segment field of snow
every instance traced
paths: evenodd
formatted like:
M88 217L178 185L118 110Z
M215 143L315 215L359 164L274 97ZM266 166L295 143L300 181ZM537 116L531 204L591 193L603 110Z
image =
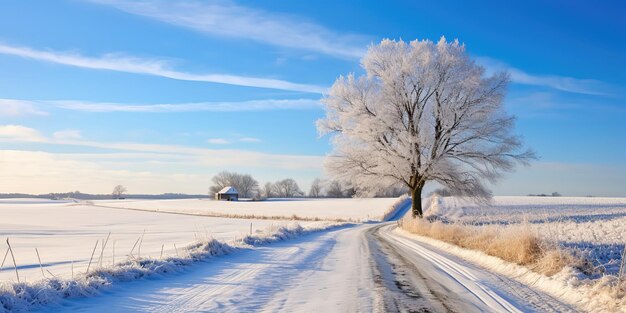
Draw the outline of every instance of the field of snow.
M215 216L237 216L276 217L290 218L294 216L307 219L346 220L354 221L373 220L381 220L387 209L399 199L397 198L378 198L356 199L271 199L263 201L239 201L233 202L204 199L162 200L118 200L94 201L94 205L131 209L164 212L181 213Z
M70 278L72 274L72 266L76 274L85 271L97 240L98 245L93 258L97 264L102 253L102 266L125 260L137 240L144 234L140 252L138 244L132 255L150 256L159 259L163 246L163 257L186 253L181 249L200 238L214 238L221 241L229 241L249 234L251 223L255 234L271 225L288 224L290 222L267 220L235 219L112 209L67 201L53 201L37 199L1 199L0 207L0 262L4 256L4 265L0 270L0 281L17 281L11 254L6 255L7 247L5 240L9 238L15 257L21 282L39 280L42 276L51 277ZM110 231L110 237L104 251L100 249ZM43 267L43 275L37 257L36 248L38 249ZM301 222L303 226L313 226L321 222Z
M505 225L525 222L542 237L550 241L554 241L564 247L571 249L582 256L591 260L602 273L617 274L622 252L626 243L626 198L559 197L495 197L490 205L479 205L451 197L434 199L425 214L429 215L440 215L451 221L478 226L488 224L496 224Z

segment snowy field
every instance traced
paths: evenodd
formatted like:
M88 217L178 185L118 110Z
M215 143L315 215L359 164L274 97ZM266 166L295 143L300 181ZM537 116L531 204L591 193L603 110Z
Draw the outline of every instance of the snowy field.
M570 248L591 260L603 272L613 274L617 273L622 251L626 242L626 198L559 197L494 197L492 205L476 205L451 197L446 197L432 201L426 215L435 214L443 216L449 220L477 226L488 224L497 224L504 225L527 222L542 237L551 241L555 241L564 247Z
M102 253L102 266L125 260L137 240L145 231L140 250L136 247L132 255L150 256L159 259L163 245L163 257L172 256L185 253L181 249L197 239L210 237L223 241L231 241L249 233L251 224L255 233L272 225L288 224L291 222L267 220L233 219L112 209L92 206L70 201L52 201L37 199L1 199L0 204L0 262L5 255L7 246L5 240L9 238L15 257L21 281L32 281L53 275L63 278L71 278L73 266L75 273L81 273L85 271L97 240L98 246L93 258L96 264L99 260ZM0 271L0 281L17 281L10 253ZM44 273L42 274L35 248L39 251ZM103 254L101 248L109 232L111 233ZM312 226L320 223L301 221L298 224ZM205 201L194 200L201 203Z
M273 217L290 218L294 215L301 218L314 219L362 221L367 220L380 220L388 208L395 202L398 198L378 198L356 199L273 199L262 201L240 201L232 202L201 199L167 200L138 200L94 201L95 205L163 212L171 212L203 215L240 216Z

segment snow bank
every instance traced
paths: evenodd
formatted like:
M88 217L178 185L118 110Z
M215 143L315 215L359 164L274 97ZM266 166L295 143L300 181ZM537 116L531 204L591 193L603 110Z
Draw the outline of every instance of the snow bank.
M402 218L402 216L398 216L411 202L411 198L407 195L403 195L398 198L398 200L391 205L384 213L381 219L383 221L388 221L394 219L398 219Z
M474 250L466 249L431 238L410 233L397 227L395 231L404 236L415 239L457 256L488 269L498 274L506 276L556 297L589 312L626 312L626 299L623 292L616 288L617 280L615 276L604 276L598 280L586 279L584 274L571 267L567 267L559 273L551 277L534 272L527 267L508 262L496 257Z
M4 282L0 283L0 312L23 312L37 306L56 303L65 298L84 297L98 294L99 290L117 282L135 280L150 276L179 272L193 263L213 257L231 253L238 250L288 239L314 232L338 227L345 224L331 223L307 227L295 223L287 226L271 226L264 230L252 235L248 235L229 243L210 238L202 239L177 251L178 256L160 259L150 258L131 258L111 266L99 267L88 273L82 273L71 279L50 278L31 283L20 283Z
M534 285L547 292L576 304L588 311L601 311L626 310L625 287L618 289L617 274L626 241L626 198L556 197L519 197L494 197L490 205L476 204L464 199L452 197L433 197L425 214L429 220L434 220L453 228L461 228L467 232L487 232L491 229L500 230L515 229L523 226L551 246L555 246L573 257L559 273L550 277L531 271L530 267L512 264L496 258L501 264L490 260L494 258L476 250L467 250L455 245L445 244L432 238L420 237L430 243L437 242L449 252L460 251L460 256L491 269L495 267L504 268L503 274L509 273L512 278L520 276L520 281ZM552 266L551 261L539 266ZM477 249L471 245L464 248ZM584 273L575 268L584 268Z

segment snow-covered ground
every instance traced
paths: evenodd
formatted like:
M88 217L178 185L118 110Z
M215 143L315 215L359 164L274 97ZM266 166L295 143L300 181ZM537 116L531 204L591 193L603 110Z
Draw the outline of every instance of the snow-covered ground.
M239 201L233 202L204 199L162 200L122 200L94 201L95 205L153 211L182 213L203 215L240 216L277 217L290 218L296 216L301 218L334 220L338 219L354 221L373 220L380 220L390 206L395 202L398 198L369 198L365 199L350 198L346 199L272 199L261 201Z
M192 199L188 200L151 200L97 201L93 204L34 200L0 200L0 237L10 237L22 279L40 279L41 274L34 248L39 248L45 270L69 279L73 258L75 272L84 273L95 242L112 233L102 259L105 265L113 262L112 242L116 243L116 261L125 260L133 245L145 230L141 254L158 258L165 243L164 256L176 256L175 242L179 249L201 237L212 237L225 241L248 234L251 222L257 236L237 241L246 247L224 246L235 253L195 264L176 274L159 278L115 284L100 297L64 300L61 306L41 307L44 311L219 311L325 311L329 312L422 310L427 311L453 310L465 312L541 312L615 308L606 305L612 300L594 284L584 284L567 273L546 277L519 266L473 251L463 251L442 243L393 230L394 224L370 223L337 227L314 233L293 227L300 238L270 245L256 244L268 237L259 230L286 221L237 219L197 216L217 212L223 215L290 216L331 219L376 220L383 215L398 216L402 213L389 213L391 204L408 211L407 199L338 199L244 202L234 203ZM481 206L451 198L425 200L428 214L436 214L477 227L487 224L507 225L526 221L543 237L577 249L591 247L588 253L597 257L608 245L618 250L624 245L626 199L505 197L496 197L491 206ZM11 262L9 258L0 272L0 280L15 280ZM326 222L298 221L311 229L320 229ZM158 272L162 262L177 263L176 257L154 263ZM98 261L101 250L97 248L94 259ZM129 269L134 270L139 266L135 261ZM605 267L612 273L612 263ZM203 247L196 252L206 253Z
M426 214L438 214L449 220L477 226L488 224L496 224L505 225L526 222L542 237L550 241L555 241L562 246L569 248L594 262L604 272L616 275L624 246L626 242L626 198L558 197L495 197L490 205L478 205L452 197L441 198L430 204Z
M163 246L163 257L172 256L183 252L179 250L200 238L210 237L223 241L231 241L249 233L251 225L255 233L270 226L290 223L280 221L264 220L234 219L111 209L66 201L56 201L33 199L2 199L0 206L0 263L5 255L7 246L5 240L9 238L14 254L21 282L38 280L43 277L35 249L39 252L45 277L71 278L72 270L77 274L85 271L97 240L99 244L94 254L92 268L97 264L102 253L102 266L125 260L137 240L145 232L141 245L141 256L149 256L159 258ZM0 281L17 281L10 253L4 261L4 265L0 270ZM110 231L110 237L103 253L101 247ZM313 222L299 221L303 225L315 225L321 222ZM139 252L139 243L133 253L136 257Z
M494 275L461 259L449 255L433 247L425 246L391 230L391 225L365 224L320 232L296 239L215 259L203 266L199 266L185 273L147 282L138 281L120 285L101 297L65 301L61 306L50 307L47 311L62 312L324 312L437 312L444 311L467 312L568 312L574 309L560 301L507 278ZM380 252L386 247L393 247L395 251ZM417 275L414 281L406 278ZM416 268L422 272L416 275ZM394 263L401 259L403 263Z

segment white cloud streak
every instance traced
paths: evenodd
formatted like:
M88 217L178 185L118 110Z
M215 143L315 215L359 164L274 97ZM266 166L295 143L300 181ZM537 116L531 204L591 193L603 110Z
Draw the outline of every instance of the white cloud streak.
M43 194L53 192L64 192L78 190L89 193L108 193L113 186L122 183L133 193L153 193L180 192L204 194L210 183L210 175L188 171L176 167L173 172L164 170L174 168L176 163L166 163L167 167L162 165L151 168L144 168L145 160L135 160L133 164L115 163L104 163L96 156L85 154L61 154L37 151L0 150L0 189L4 192L24 192L38 194ZM124 157L119 155L110 155L115 158ZM210 173L210 168L203 169Z
M11 99L0 99L0 117L7 117L30 116L44 116L48 113L38 109L36 105L31 101Z
M295 83L283 80L223 74L197 74L173 70L166 61L159 59L146 59L111 53L98 57L88 57L75 53L36 50L28 47L21 47L8 45L0 43L0 54L17 56L25 58L88 69L106 70L122 72L155 76L185 81L193 81L226 84L231 85L264 88L320 94L325 92L327 88L313 85Z
M244 142L253 143L257 143L261 142L261 140L257 138L251 137L242 137L244 138L240 138L239 141Z
M304 21L302 17L276 13L243 6L227 1L152 1L94 0L94 2L112 6L125 12L153 19L213 36L251 40L281 47L311 51L341 58L358 59L364 55L369 40L364 36L338 33L315 23Z
M186 146L122 142L118 143L112 142L99 142L80 139L56 138L47 138L35 129L19 125L0 125L0 141L15 142L36 142L66 146L99 148L118 153L123 152L154 154L164 156L193 158L197 163L201 163L206 166L243 168L248 167L281 169L286 170L318 170L322 168L323 156L305 155L272 154L245 150L225 149L210 149Z
M223 145L231 143L229 141L223 138L212 138L207 140L207 142L211 144Z
M236 102L207 102L191 103L169 104L131 104L96 102L88 102L68 100L66 101L39 101L43 104L50 105L63 109L90 112L128 112L151 113L195 112L225 112L256 111L286 109L305 109L322 108L321 104L319 100L307 99L267 99L265 100L256 100Z
M57 140L75 140L82 139L81 131L77 130L67 129L69 130L65 130L54 132L53 134L53 138Z
M21 142L44 142L47 140L38 131L32 128L27 127L19 125L0 125L0 141Z
M485 67L488 73L505 70L509 73L512 82L520 84L546 87L558 90L575 93L583 94L608 96L609 95L614 95L618 92L616 87L598 80L592 79L581 79L563 76L551 75L537 75L528 73L522 70L508 65L500 61L486 57L477 57L478 63Z

